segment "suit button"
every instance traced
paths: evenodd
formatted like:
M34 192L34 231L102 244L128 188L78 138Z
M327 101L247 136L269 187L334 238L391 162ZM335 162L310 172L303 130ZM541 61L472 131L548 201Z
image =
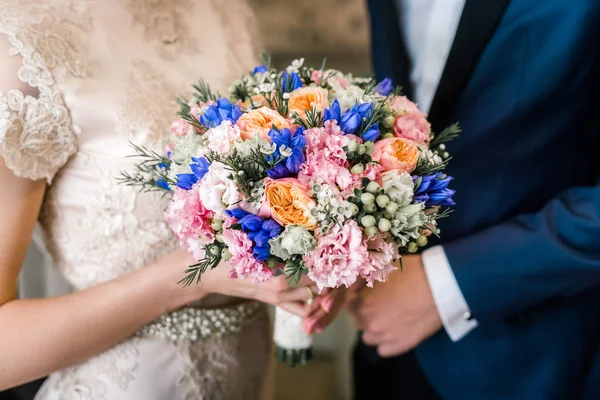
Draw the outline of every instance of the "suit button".
M473 319L473 317L471 313L469 312L465 312L463 316L465 320L469 321Z

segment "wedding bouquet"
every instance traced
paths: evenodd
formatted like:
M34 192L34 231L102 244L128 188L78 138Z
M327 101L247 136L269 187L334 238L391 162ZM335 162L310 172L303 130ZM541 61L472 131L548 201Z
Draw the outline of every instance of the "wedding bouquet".
M203 82L194 85L195 93L191 100L179 99L179 118L171 126L173 137L163 156L140 147L134 147L143 160L134 174L124 174L128 183L172 192L172 199L165 213L165 219L179 241L199 261L187 269L181 283L187 286L198 280L208 268L228 268L231 279L249 279L259 283L284 273L292 286L305 274L321 289L348 286L363 278L370 287L376 281L385 282L403 253L413 253L427 244L427 236L440 233L435 221L448 215L454 193L448 186L452 178L443 173L449 157L444 145L458 134L459 128L455 124L435 137L424 113L387 80L377 83L373 78L359 78L331 69L305 67L301 58L281 72L270 67L268 61L233 83L226 98L214 92ZM302 331L300 318L276 309L275 338L279 360L294 365L310 358L311 337Z

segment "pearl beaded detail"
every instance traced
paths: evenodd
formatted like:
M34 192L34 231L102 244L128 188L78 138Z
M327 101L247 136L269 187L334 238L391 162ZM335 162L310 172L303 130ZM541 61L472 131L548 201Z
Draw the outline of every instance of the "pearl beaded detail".
M263 310L261 303L255 302L250 302L224 308L208 309L186 307L163 315L143 328L136 335L141 336L153 336L173 341L184 340L195 341L213 336L221 337L233 333L239 333L243 327Z

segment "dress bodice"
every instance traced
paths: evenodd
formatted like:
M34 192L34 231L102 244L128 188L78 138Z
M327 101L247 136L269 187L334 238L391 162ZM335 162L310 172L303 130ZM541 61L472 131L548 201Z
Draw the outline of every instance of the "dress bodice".
M169 127L177 108L174 101L177 96L191 93L191 84L201 78L223 93L228 84L253 65L256 55L249 7L244 0L1 0L0 5L0 41L9 54L0 54L0 60L19 58L21 63L15 63L14 79L0 77L0 155L17 175L33 179L46 178L49 184L40 219L45 235L46 245L55 262L75 288L83 289L147 265L175 248L176 244L162 217L168 198L161 193L139 193L137 189L119 184L117 178L122 170L132 170L135 160L125 157L133 153L129 141L162 152L169 138Z

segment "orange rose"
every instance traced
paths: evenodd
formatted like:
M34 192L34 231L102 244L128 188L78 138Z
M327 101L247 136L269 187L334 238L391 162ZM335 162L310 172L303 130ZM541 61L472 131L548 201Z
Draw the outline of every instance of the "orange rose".
M304 119L307 111L309 111L313 108L323 113L327 105L328 91L319 87L302 87L291 92L288 102L288 107L290 116L293 116L296 112L300 118Z
M246 140L251 139L258 133L262 139L270 140L268 133L274 125L279 129L290 128L291 126L289 122L277 112L267 107L262 107L243 114L236 123L240 130L241 139Z
M298 179L292 178L286 178L282 179L266 181L265 192L266 200L271 211L271 217L283 226L292 225L296 225L311 229L316 229L316 220L309 215L309 206L313 201L308 194L306 186L301 183Z
M384 169L384 171L396 170L409 173L413 171L415 168L419 158L420 152L417 145L409 139L393 137L393 138L384 139L376 142L372 158L373 160L378 162Z

